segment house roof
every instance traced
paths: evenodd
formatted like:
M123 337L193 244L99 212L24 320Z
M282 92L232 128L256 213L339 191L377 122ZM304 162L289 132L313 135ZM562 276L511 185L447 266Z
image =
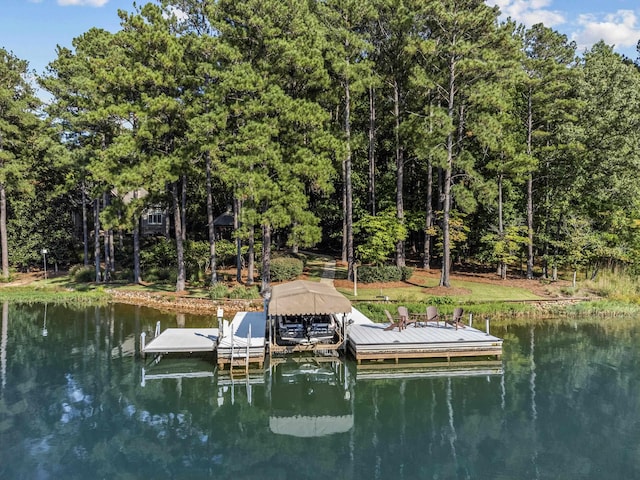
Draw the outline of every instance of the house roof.
M233 213L229 210L228 210L214 219L214 225L218 227L233 227L234 223L234 217Z
M292 282L277 285L272 288L271 298L269 304L269 315L329 314L334 313L343 313L351 311L351 303L347 298L330 285L322 283L301 280L297 280Z

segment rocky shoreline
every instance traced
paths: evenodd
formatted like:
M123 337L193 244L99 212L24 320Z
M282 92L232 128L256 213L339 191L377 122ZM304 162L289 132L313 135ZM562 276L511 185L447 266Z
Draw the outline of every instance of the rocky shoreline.
M218 308L223 308L225 317L233 317L237 311L259 311L263 309L263 304L262 300L227 299L213 300L202 298L197 298L166 293L152 293L112 289L107 291L114 302L135 305L145 306L168 312L195 314L196 315L216 315Z

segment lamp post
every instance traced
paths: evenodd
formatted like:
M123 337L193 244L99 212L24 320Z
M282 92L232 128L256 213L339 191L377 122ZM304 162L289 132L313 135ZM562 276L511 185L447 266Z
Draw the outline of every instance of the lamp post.
M47 267L46 256L48 252L49 251L45 248L44 247L41 251L41 252L43 256L44 274L44 278L46 281L47 277Z

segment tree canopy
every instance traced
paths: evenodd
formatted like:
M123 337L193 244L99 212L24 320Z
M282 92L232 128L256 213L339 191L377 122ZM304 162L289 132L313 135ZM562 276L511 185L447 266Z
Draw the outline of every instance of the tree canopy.
M480 0L361 0L357 2L164 0L120 11L121 29L114 33L92 28L74 40L72 48L58 48L57 57L37 81L53 98L40 116L25 62L0 49L0 201L8 231L1 230L3 267L26 268L39 264L38 249L46 246L61 265L94 261L97 281L133 266L135 282L149 273L140 271L140 249L159 249L151 238L140 239L140 226L150 208L164 213L169 222L159 235L172 237L177 291L206 264L216 282L218 242L236 241L252 273L254 253L259 257L263 291L268 291L271 250L317 246L340 253L351 269L357 261L407 263L441 270L441 285L448 286L450 271L465 262L477 262L506 276L507 268L518 269L529 279L561 268L597 270L604 266L640 267L640 178L640 73L638 65L600 42L578 58L575 43L541 24L528 28L499 20L499 11ZM233 205L234 233L224 239L213 221ZM25 222L25 215L38 224L37 229ZM25 205L26 191L35 201Z

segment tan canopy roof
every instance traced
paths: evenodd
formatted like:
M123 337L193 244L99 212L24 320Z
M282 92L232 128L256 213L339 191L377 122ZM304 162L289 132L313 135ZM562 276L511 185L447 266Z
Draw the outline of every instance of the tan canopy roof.
M330 285L317 282L298 280L292 282L274 286L269 304L269 315L276 315L326 314L336 313L346 313L351 311L351 304L349 300Z

